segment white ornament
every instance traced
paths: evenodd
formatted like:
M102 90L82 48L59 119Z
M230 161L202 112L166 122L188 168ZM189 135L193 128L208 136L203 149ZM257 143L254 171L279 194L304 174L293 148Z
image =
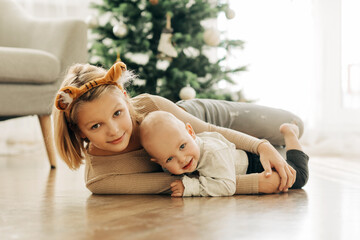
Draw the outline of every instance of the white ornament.
M98 27L99 25L98 18L94 15L89 15L86 19L85 21L89 29L90 28L92 29Z
M180 91L179 95L182 100L186 100L193 99L196 97L196 92L190 85L186 85L188 86L182 88Z
M218 46L220 43L220 32L217 30L213 28L209 28L211 29L206 29L203 36L204 37L204 41L207 45L212 46Z
M123 22L121 22L117 23L113 28L113 31L114 35L120 38L124 37L126 36L128 32L128 28L127 27Z
M229 8L228 8L225 13L227 19L233 19L235 16L235 11Z

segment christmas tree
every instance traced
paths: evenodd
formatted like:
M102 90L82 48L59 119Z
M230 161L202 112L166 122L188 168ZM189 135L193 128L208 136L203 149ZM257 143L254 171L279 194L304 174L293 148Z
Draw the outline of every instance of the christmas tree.
M183 89L183 98L193 97L191 92L195 90L197 98L212 98L232 100L231 94L222 92L215 87L218 82L222 80L233 83L232 74L247 69L243 65L233 69L226 69L224 62L233 48L242 48L244 41L222 39L221 34L217 29L205 26L206 21L217 18L219 14L225 13L228 19L233 18L234 12L229 8L228 4L221 1L212 0L103 0L102 3L92 4L92 8L97 10L96 16L91 16L87 23L92 30L90 53L90 63L109 68L119 56L127 65L129 70L133 70L138 76L138 79L126 87L132 96L142 93L147 93L160 95L174 101L179 100L179 91ZM217 56L220 48L226 53L221 56ZM209 57L209 52L215 53L215 57Z

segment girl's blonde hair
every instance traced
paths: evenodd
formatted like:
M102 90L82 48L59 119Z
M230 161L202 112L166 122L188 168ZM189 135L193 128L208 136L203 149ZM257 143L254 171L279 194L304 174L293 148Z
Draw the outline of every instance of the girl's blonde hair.
M55 145L61 158L65 161L69 168L75 170L79 168L85 157L88 140L80 137L80 131L77 125L78 121L77 112L81 104L92 101L100 97L104 94L114 91L119 88L115 85L101 85L90 90L75 100L74 101L70 110L69 118L67 118L65 112L58 110L55 106L53 109ZM105 69L88 64L74 64L68 71L60 88L68 86L73 86L79 88L83 85L91 81L104 77L107 72ZM131 100L127 95L121 94L127 104L133 124L142 120L143 116L136 110L131 102ZM136 77L132 72L126 71L124 75L126 77L122 77L123 81L129 81Z

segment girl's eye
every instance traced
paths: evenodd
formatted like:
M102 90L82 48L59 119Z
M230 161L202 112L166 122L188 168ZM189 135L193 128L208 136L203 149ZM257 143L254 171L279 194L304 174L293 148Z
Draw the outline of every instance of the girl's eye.
M100 127L100 124L95 124L90 128L93 130L94 130Z
M121 113L121 111L119 110L115 112L114 115L115 117L120 115Z
M185 148L186 144L182 144L179 148L181 150Z
M170 162L173 158L174 157L169 157L166 161L166 163Z

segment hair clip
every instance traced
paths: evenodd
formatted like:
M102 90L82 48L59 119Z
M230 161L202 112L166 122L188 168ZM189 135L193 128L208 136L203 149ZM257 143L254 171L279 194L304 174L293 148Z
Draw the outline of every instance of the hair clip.
M116 85L126 96L126 93L121 85L117 82L122 75L122 73L126 71L126 65L122 62L117 62L111 67L103 78L96 79L86 83L78 88L74 86L67 86L60 89L56 97L55 104L56 108L62 111L68 111L73 102L78 98L90 90L96 87L103 85Z

